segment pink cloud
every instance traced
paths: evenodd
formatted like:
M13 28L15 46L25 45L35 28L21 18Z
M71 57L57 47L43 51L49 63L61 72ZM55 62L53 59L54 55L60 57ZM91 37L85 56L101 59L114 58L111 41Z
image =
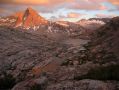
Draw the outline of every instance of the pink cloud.
M115 5L119 5L119 0L107 0L110 2Z
M43 5L52 6L64 3L67 3L75 1L76 0L51 0L53 1L49 0L10 0L12 1L8 0L0 0L0 3L5 3L12 4L16 4L29 5Z
M108 7L107 7L103 5L101 5L99 9L102 10L108 10Z
M99 3L109 1L107 0L90 0L88 1Z
M54 9L58 7L62 7L62 5L65 5L65 8L73 9L77 9L92 10L105 10L108 8L100 3L102 3L107 1L109 0L51 0L53 1L49 0L0 0L0 3L8 4L19 5L26 5L27 7L27 5L42 6L48 9L49 10L50 9Z
M69 7L69 8L74 9L78 9L91 10L106 10L108 8L105 6L101 4L104 2L108 0L79 0L81 1L76 1L72 3Z
M112 14L109 15L105 14L96 14L96 17L101 18L109 18L116 17L118 15Z
M0 16L6 16L12 14L13 12L6 9L0 8Z
M68 14L67 17L68 18L78 18L82 16L84 14L74 13L72 12Z
M0 0L0 3L5 3L6 5L6 3L10 4L14 4L27 5L39 5L49 7L57 6L61 4L65 4L65 3L69 5L70 7L80 9L88 9L86 10L93 9L98 9L102 6L99 4L108 0L51 0L53 1L49 0ZM113 0L109 0L111 1Z

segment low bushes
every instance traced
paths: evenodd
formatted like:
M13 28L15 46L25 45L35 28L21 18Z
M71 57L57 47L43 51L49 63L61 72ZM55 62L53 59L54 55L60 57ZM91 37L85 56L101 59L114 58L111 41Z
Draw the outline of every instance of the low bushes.
M36 84L29 89L31 90L43 90L42 86L37 84Z
M15 82L15 78L13 78L13 76L9 74L4 73L0 78L0 90L2 90L11 89L16 83Z
M87 74L82 76L78 76L74 77L75 80L88 79L101 80L115 80L119 81L119 65L109 65L111 66L97 68L95 69L91 69Z

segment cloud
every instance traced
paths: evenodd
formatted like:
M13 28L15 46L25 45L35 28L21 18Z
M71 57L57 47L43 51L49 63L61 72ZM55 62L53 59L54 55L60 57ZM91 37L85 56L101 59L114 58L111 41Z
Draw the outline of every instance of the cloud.
M118 16L115 14L109 14L111 15L103 14L96 14L96 17L101 18L110 18Z
M51 16L49 20L53 21L57 21L59 19L57 17L53 16Z
M107 1L108 0L80 0L78 1L73 2L71 5L69 5L70 10L71 9L76 9L89 10L104 10L108 8L101 3L103 3Z
M63 19L68 18L79 18L87 14L83 14L75 12L71 12L66 15L59 15L60 20L61 19L65 18Z
M26 8L30 6L31 7L32 7L37 10L43 13L43 12L47 13L45 12L52 12L57 10L61 8L64 8L66 3L70 3L76 1L74 0L51 0L53 1L49 0L0 0L0 7L7 8L9 10L17 11L26 9Z
M6 10L1 8L0 9L0 13L4 12Z
M119 5L119 0L110 0L108 1L115 5Z
M54 16L52 16L51 15L50 20L55 21L77 21L78 20L83 16L87 14L83 14L74 12L71 12L66 15L59 15L58 17Z
M50 17L55 20L59 19L63 20L63 19L67 20L68 19L72 20L76 20L80 18L86 18L95 16L95 15L98 17L107 17L111 16L108 14L112 13L116 13L118 14L117 10L119 10L119 0L0 0L0 8L5 9L5 12L4 10L0 10L0 12L4 12L2 13L0 13L0 15L4 13L4 15L7 14L5 15L10 15L10 13L14 13L16 12L25 10L27 7L31 7L36 10L39 14L44 15L45 15L46 18L50 19ZM97 14L97 16L96 14L98 11L102 13L106 13L101 15ZM53 17L50 16L55 16ZM84 14L81 14L82 13Z
M67 17L68 18L78 18L82 16L84 14L74 13L72 12L68 14Z
M51 16L49 20L54 21L64 21L64 19L68 17L60 15L59 17L53 16Z
M6 9L2 8L0 8L0 16L6 16L12 14L12 12Z
M15 4L19 4L26 5L43 5L52 6L60 4L69 2L73 2L75 0L51 0L53 1L49 0L10 0L12 1L8 0L0 0L0 3Z
M74 9L83 9L90 10L99 9L104 6L101 5L102 2L106 2L108 0L51 0L53 1L49 0L0 0L0 3L9 4L25 5L35 5L47 7L47 10L49 8L61 7L63 6L61 5L66 5L64 6L63 7Z
M100 3L104 2L108 0L51 0L53 1L49 0L0 0L0 8L1 6L9 10L17 12L16 11L26 10L25 9L30 6L34 8L36 10L43 13L54 13L52 12L57 11L62 8L75 10L104 10L108 9L108 8Z
M101 5L99 9L100 10L108 10L109 8L103 5Z

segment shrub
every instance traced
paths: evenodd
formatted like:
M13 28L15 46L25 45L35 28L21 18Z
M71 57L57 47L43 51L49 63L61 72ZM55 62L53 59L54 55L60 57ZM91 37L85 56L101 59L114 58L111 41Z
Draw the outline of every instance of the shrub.
M115 80L119 81L119 65L109 65L111 66L96 68L98 69L92 69L85 75L74 77L75 80L88 79L101 80Z
M31 87L31 90L43 90L41 86L42 85L35 84L35 85Z
M62 62L61 66L68 66L69 65L69 61L67 60L66 60Z
M9 74L4 73L4 76L3 74L4 77L0 77L0 90L7 89L11 89L16 83L15 82L15 78L13 78L13 76Z
M105 35L107 33L104 31L98 31L97 33L97 37L101 37Z

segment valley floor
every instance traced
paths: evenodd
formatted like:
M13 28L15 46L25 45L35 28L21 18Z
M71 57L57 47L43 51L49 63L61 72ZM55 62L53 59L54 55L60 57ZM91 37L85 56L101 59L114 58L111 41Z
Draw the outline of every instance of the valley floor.
M102 67L106 67L110 65L110 63L102 64L98 63L94 63L92 60L88 60L89 58L90 53L85 46L88 45L89 40L84 40L77 38L76 39L68 37L62 39L62 35L50 36L43 34L38 33L33 33L28 31L24 31L16 30L6 27L0 27L0 90L5 90L9 89L14 90L119 90L119 83L115 79L109 80L96 79L91 77L93 74L88 72L94 69L96 69ZM101 77L102 73L97 73L97 69L94 75L94 76L99 74ZM110 74L110 70L109 72L105 73L105 75ZM118 67L113 67L116 71ZM88 75L90 76L85 76Z

